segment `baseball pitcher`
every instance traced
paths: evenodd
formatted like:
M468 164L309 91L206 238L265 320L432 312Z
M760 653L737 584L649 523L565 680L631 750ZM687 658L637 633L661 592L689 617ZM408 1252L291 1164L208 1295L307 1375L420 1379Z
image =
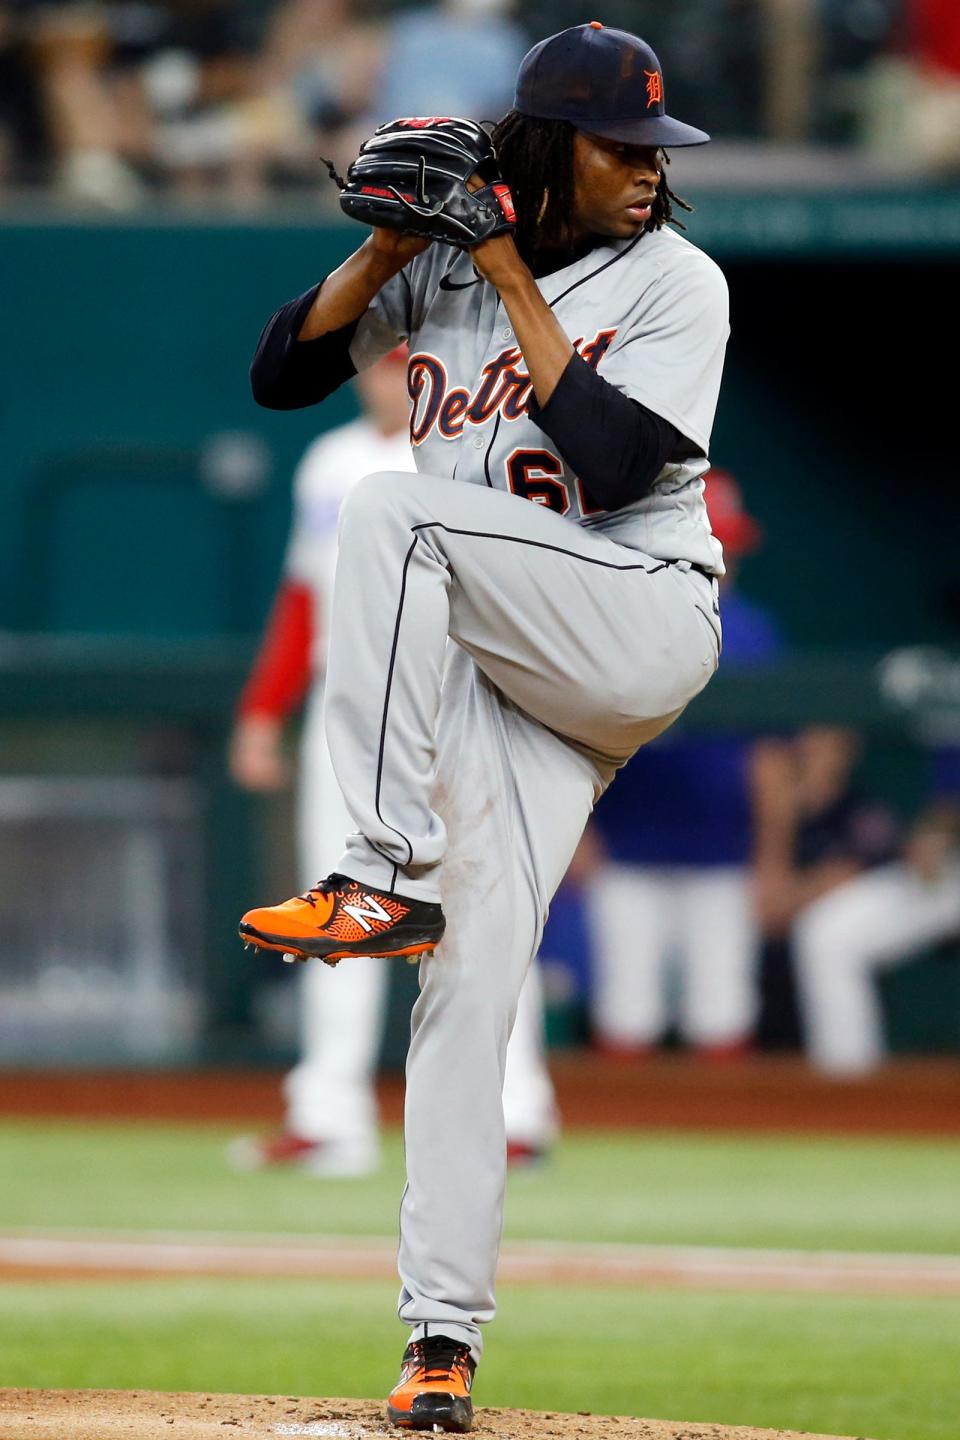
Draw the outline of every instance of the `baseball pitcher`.
M336 871L300 897L246 914L240 936L260 948L333 963L359 954L423 957L407 1067L406 1184L401 1209L400 1314L412 1332L387 1417L402 1428L464 1432L472 1427L471 1389L484 1323L492 1319L506 1162L501 1092L506 1051L517 1003L550 903L596 800L634 750L667 728L714 674L721 648L716 578L723 552L711 533L701 492L728 331L727 287L716 265L669 226L681 204L666 180L666 147L702 144L709 136L666 115L662 69L652 48L635 36L591 22L541 40L521 62L514 107L492 131L450 116L400 119L378 129L348 171L341 207L372 230L340 268L278 311L263 332L251 372L257 400L276 409L315 404L406 336L416 474L374 473L355 485L342 511L327 674L327 736L335 773L355 825Z

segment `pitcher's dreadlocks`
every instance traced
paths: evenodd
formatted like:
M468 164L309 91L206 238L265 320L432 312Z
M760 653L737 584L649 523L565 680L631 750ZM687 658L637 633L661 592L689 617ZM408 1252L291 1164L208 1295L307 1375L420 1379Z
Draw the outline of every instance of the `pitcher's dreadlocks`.
M510 110L493 129L492 137L503 176L512 191L517 213L516 244L521 255L528 263L539 249L563 249L569 243L569 223L574 207L573 147L575 130L570 122L538 119ZM684 228L673 212L674 206L688 212L693 208L671 191L667 183L665 168L670 158L664 153L664 163L646 230L652 231L668 223Z

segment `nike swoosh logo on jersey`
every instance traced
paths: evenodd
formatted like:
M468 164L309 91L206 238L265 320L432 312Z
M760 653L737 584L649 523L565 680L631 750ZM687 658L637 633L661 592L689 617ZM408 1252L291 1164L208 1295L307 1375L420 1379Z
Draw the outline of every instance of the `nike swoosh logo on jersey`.
M477 277L468 282L452 282L446 274L439 280L439 288L445 290L452 291L470 287L481 282L481 277Z

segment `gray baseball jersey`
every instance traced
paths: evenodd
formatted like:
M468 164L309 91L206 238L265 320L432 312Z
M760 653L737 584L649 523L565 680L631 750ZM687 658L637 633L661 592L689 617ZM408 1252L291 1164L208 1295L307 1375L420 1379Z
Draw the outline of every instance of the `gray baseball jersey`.
M690 442L690 457L665 466L649 494L613 514L600 510L525 410L531 382L497 290L477 279L468 254L433 245L383 288L359 324L350 349L356 369L365 368L404 337L410 344L411 437L418 470L519 494L657 559L684 559L722 575L722 549L711 533L701 492L728 333L727 285L721 271L703 252L667 228L626 241L610 241L537 283L578 352L610 383L674 425Z

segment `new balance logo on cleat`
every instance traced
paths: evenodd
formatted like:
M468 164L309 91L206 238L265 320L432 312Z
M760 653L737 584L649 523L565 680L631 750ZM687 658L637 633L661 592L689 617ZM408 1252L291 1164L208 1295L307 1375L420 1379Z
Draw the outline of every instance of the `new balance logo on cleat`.
M403 956L413 963L434 949L444 933L445 921L439 904L416 900L390 891L374 891L345 875L334 873L305 893L278 905L249 911L239 923L240 938L256 948L281 952L286 961L318 958L331 965L352 955Z
M373 896L368 895L366 897L367 909L360 905L344 903L343 907L344 911L355 919L367 933L373 932L374 926L368 921L378 921L385 925L391 923L391 916Z

